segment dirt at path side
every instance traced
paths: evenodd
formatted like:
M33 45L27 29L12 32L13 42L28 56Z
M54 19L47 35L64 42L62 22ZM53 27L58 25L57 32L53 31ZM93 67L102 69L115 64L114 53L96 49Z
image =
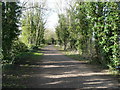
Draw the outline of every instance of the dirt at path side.
M44 54L42 61L38 62L37 63L36 68L33 70L36 70L36 73L33 73L27 82L27 87L32 88L76 88L85 89L102 88L110 88L108 89L117 88L118 90L119 86L119 83L111 77L108 73L100 72L94 72L90 66L78 61L76 61L64 55L54 48L54 46L50 45L42 49L42 51Z

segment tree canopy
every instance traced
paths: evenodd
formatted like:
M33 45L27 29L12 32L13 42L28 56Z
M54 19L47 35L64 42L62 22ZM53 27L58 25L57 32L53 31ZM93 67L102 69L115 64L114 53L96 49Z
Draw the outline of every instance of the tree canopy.
M59 45L65 45L63 46L69 48L74 49L77 51L79 51L79 54L91 59L95 62L100 62L98 63L102 64L107 67L116 68L114 67L120 64L120 45L119 40L120 30L120 9L119 2L82 2L76 1L73 6L68 9L67 8L67 13L59 15L59 24L56 29L56 33L58 38Z

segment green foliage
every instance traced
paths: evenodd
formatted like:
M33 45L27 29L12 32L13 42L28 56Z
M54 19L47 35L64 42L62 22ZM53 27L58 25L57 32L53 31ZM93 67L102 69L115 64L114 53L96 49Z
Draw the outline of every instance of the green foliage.
M22 5L18 2L2 2L2 31L3 29L2 38L2 48L3 50L1 55L1 48L0 51L0 60L4 55L3 62L11 62L11 63L15 62L15 60L21 53L26 52L28 47L30 48L32 47L36 47L40 46L40 44L44 42L43 36L44 38L44 33L45 27L44 29L45 22L43 18L43 12L41 8L42 8L40 4L40 11L39 8L38 10L39 6L38 4L34 4L33 8L27 11L26 12L21 19L21 15L22 11L21 12L22 7L19 5ZM22 23L22 32L19 28ZM2 55L3 53L3 56Z
M10 47L12 47L10 51L9 52L9 57L8 58L10 59L4 60L3 59L3 63L7 63L5 62L10 63L14 63L16 59L19 55L20 54L27 51L27 46L23 43L18 40L15 40L12 44L12 46Z
M0 60L2 60L3 59L2 48L0 48Z
M68 38L65 37L69 37L68 26L67 21L67 17L66 17L62 14L60 15L59 16L59 25L56 29L56 32L58 36L58 41L60 41L60 45L61 43L64 47L64 50L66 50L66 47L68 42Z
M62 16L67 17L65 16L69 17L67 19L68 22L66 22L61 18L60 18L58 27L56 28L56 32L60 45L63 45L60 43L63 43L61 38L64 37L66 37L68 41L67 42L68 48L75 49L84 57L84 56L87 57L93 61L91 62L98 62L104 66L107 67L111 68L111 67L115 69L116 66L120 64L120 47L119 38L120 32L119 34L120 24L120 12L119 8L120 8L119 4L115 2L81 2L77 1L74 5L68 9L66 14ZM61 29L61 25L62 27L60 20L63 20L65 24L64 24L69 34L70 35L68 35L62 31L65 29Z
M92 19L94 23L93 28L93 30L95 34L95 40L96 38L95 45L96 51L98 58L99 62L103 64L104 65L110 64L113 67L117 66L119 63L119 57L118 55L119 49L118 45L119 47L118 35L119 30L118 28L120 20L119 22L119 20L118 9L117 11L118 7L117 4L113 2L109 2L105 3L95 3L96 6L93 7L95 8L97 12L92 12L92 15L94 15L90 17L94 18L96 19ZM96 8L97 7L99 8Z
M26 12L23 18L22 19L22 30L21 41L27 45L28 47L37 46L38 46L43 43L44 40L43 39L44 35L45 27L44 28L45 23L42 16L42 13L41 8L39 11L38 7L39 9L39 5L35 5L32 7L36 7L36 8L26 11Z
M19 25L20 15L21 17L20 13L21 15L21 8L17 2L5 2L7 3L2 2L2 45L3 53L2 51L4 58L5 59L9 59L10 55L11 57L10 53L12 46L13 41L17 38L20 33L20 30L18 29Z
M11 53L11 57L15 58L17 55L23 52L27 51L27 46L23 43L17 40L18 41L14 41L12 45Z
M52 38L56 40L57 39L55 31L47 29L45 30L44 39L46 44L52 43Z
M0 61L3 57L2 52L2 25L1 27L2 23L1 21L0 23ZM0 12L1 12L2 6L2 2L0 2ZM2 18L1 17L1 13L0 15L0 21Z

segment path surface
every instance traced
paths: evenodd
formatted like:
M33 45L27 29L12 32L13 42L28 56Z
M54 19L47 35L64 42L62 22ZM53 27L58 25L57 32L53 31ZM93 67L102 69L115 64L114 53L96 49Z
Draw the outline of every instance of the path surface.
M52 46L49 45L43 49L44 56L43 57L42 62L37 62L36 67L36 73L33 73L27 84L28 84L28 87L37 88L77 88L84 89L101 88L120 88L116 85L118 85L118 82L115 80L108 74L101 71L96 71L88 65L79 61L76 61L70 58L69 58L61 53Z

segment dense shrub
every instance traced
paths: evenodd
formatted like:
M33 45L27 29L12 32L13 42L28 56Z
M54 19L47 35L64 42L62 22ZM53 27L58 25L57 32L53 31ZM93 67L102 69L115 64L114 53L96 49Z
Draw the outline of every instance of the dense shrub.
M36 50L38 49L38 46L32 46L31 49Z
M0 47L0 61L3 57L2 50Z
M16 62L15 61L17 57L18 59L18 56L22 53L27 51L27 46L23 43L18 40L15 40L12 45L11 48L10 52L9 53L9 58L8 56L7 60L3 60L3 63L7 63L5 62L10 63Z
M13 59L19 54L23 52L27 51L27 46L23 43L17 40L18 41L15 41L13 42L11 52L10 51L11 55L12 59Z

